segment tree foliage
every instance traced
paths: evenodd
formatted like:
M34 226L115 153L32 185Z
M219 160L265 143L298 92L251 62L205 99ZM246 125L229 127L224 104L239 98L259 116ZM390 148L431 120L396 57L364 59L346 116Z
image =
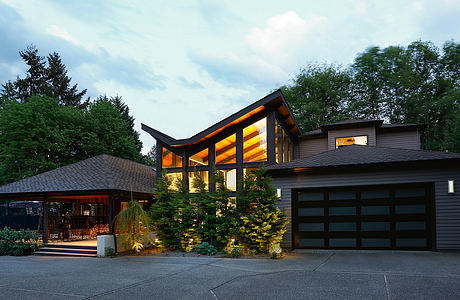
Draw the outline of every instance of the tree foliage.
M251 249L255 249L260 252L265 253L272 252L271 249L280 249L279 245L286 230L286 226L288 222L285 213L276 206L277 197L275 188L271 184L271 178L266 175L266 170L262 168L255 171L247 173L238 194L238 199L237 206L239 213L239 231L238 240Z
M427 125L422 137L422 148L430 150L445 150L460 152L458 139L460 111L460 44L449 40L440 50L432 42L416 41L406 47L398 46L391 46L384 48L372 47L357 55L353 64L345 68L334 65L309 65L298 74L291 84L281 88L292 108L298 122L304 131L314 130L325 124L351 118L382 119L390 123L422 123Z
M114 219L115 231L123 238L125 243L133 249L134 249L138 252L143 248L145 243L148 241L152 243L149 239L150 224L150 220L147 212L143 210L142 206L135 200L131 200L128 204L127 208L121 211Z
M38 54L38 50L32 44L24 50L19 52L21 57L27 65L28 69L25 78L18 78L13 82L9 81L2 86L1 98L5 101L7 100L11 101L26 102L32 96L47 96L58 100L60 104L68 106L84 106L87 102L82 103L82 99L87 90L78 91L78 84L71 85L71 78L67 75L67 71L65 66L62 62L59 54L55 52L48 55L46 59Z
M115 107L108 101L97 101L93 103L85 110L76 107L59 105L59 101L45 96L31 96L25 104L14 101L5 105L4 109L0 110L0 180L2 184L28 177L94 156L101 154L108 154L137 161L141 161L141 155L137 150L135 141L129 133L127 124L121 117Z

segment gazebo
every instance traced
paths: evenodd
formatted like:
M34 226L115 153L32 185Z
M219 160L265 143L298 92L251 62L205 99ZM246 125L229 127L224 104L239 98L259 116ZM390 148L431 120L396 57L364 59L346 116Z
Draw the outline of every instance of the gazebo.
M138 200L147 210L153 200L156 177L156 172L153 167L108 155L100 155L91 158L6 185L0 186L0 228L7 226L15 229L26 228L41 232L44 244L51 240L71 240L94 239L99 234L113 234L113 217L124 208L130 200Z

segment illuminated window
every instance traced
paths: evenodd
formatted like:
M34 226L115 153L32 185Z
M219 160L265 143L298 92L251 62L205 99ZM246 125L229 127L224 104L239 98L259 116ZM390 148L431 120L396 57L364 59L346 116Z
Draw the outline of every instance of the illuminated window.
M279 163L283 163L291 161L293 156L293 144L289 137L283 129L281 125L276 121L275 122L275 154L276 162Z
M231 169L227 170L218 170L218 172L222 174L224 177L225 187L231 191L236 191L236 185L237 187L236 180L236 169Z
M181 179L182 181L182 172L177 172L175 173L166 173L166 175L171 183L170 188L173 190L178 190L178 187L177 187L180 182Z
M205 184L205 189L208 190L209 188L208 171L197 171L195 172L190 172L188 173L189 183L189 189L191 193L195 193L199 191L197 190L199 189L195 188L196 173L198 174L202 177Z
M344 137L336 138L336 148L338 148L344 146L356 144L359 145L367 145L367 136L356 136L352 137Z
M182 157L163 147L162 150L162 166L163 168L167 168L182 167Z
M264 118L243 129L243 162L259 162L267 160L267 145L266 122L266 118Z
M234 134L220 141L215 144L215 148L216 164L229 164L236 163L236 134Z
M208 154L208 148L205 149L199 152L194 155L189 157L189 166L207 166L209 157Z

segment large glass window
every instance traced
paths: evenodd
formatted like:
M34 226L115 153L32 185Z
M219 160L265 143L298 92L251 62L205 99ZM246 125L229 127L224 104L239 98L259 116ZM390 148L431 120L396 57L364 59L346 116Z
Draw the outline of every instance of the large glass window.
M209 188L209 182L208 175L208 171L193 171L195 172L190 172L188 173L189 183L189 189L191 193L195 193L198 192L198 188L195 187L195 183L196 177L197 174L201 175L205 184L205 189L208 190Z
M162 150L162 166L163 168L167 168L182 167L182 157L163 147Z
M266 122L266 118L264 118L243 129L243 162L259 162L267 160L267 139Z
M280 124L276 121L275 122L275 154L276 162L279 163L283 163L291 161L293 156L293 144L289 137L284 130Z
M336 138L336 148L343 147L341 146L346 146L355 144L360 145L367 145L368 143L368 137L366 136L355 136L353 137L342 137Z
M231 169L227 170L218 170L224 177L224 181L226 188L230 190L231 191L236 191L236 185L237 187L236 180L236 169Z
M176 190L178 189L177 185L178 185L180 180L182 180L182 172L178 172L174 173L166 173L166 175L171 183L170 189L171 188L172 190Z
M209 157L208 152L208 148L205 149L189 157L189 166L207 166L208 164Z
M234 134L220 141L215 144L215 148L216 164L229 164L236 163L236 134Z

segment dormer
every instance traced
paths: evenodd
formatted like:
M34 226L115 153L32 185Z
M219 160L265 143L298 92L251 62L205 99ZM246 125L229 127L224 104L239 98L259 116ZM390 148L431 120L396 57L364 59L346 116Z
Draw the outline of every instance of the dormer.
M301 158L306 157L330 150L336 149L340 147L355 144L360 145L403 149L420 150L421 146L420 137L424 127L422 124L383 124L383 120L346 120L321 126L319 129L304 133L300 138L296 148L296 158Z

